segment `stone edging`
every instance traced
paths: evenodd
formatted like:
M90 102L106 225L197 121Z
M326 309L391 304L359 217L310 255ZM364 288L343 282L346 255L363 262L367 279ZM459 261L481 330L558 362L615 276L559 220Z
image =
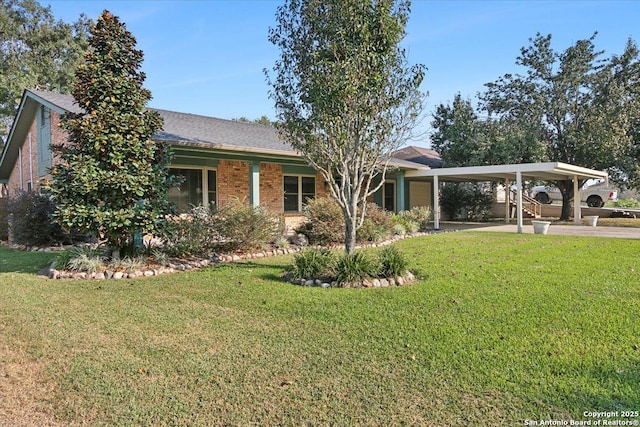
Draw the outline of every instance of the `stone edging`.
M414 282L416 279L415 274L408 272L401 276L386 278L371 278L356 282L342 283L340 284L335 281L330 282L316 279L287 280L291 283L301 286L305 286L327 288L331 287L344 288L379 288L408 285Z
M154 276L162 274L169 274L181 271L188 271L206 267L215 264L237 262L246 260L266 258L267 257L297 253L307 247L294 247L283 249L275 249L244 254L215 254L209 258L199 259L174 259L165 266L154 266L126 272L109 270L93 273L64 271L55 269L55 262L46 270L46 274L50 279L101 280L115 280ZM401 236L396 235L384 241L355 246L358 249L386 246L407 238L450 232L458 230L433 230L414 233ZM405 277L396 278L378 279L379 283L372 279L359 284L363 286L340 286L343 287L381 287L403 285L397 282L412 282L415 278L409 279L406 274ZM31 251L44 251L61 250L56 247L55 249L45 248L32 248ZM340 248L343 246L334 246L330 249Z

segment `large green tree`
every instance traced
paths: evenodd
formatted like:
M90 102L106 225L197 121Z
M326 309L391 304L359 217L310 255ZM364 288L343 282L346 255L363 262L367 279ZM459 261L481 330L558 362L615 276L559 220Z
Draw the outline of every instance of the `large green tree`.
M330 194L341 207L345 223L345 247L348 253L354 252L356 231L363 222L367 197L379 189L387 171L391 153L404 144L410 136L421 115L424 95L419 91L424 72L424 66L408 66L405 52L399 45L405 34L405 26L410 12L408 0L287 0L277 11L277 27L270 29L270 41L280 49L280 57L273 68L274 76L267 75L277 114L277 127L282 138L291 144L326 180Z
M456 94L451 104L440 104L433 115L431 141L433 148L439 152L446 166L450 167L535 162L543 158L544 150L536 135L535 128L515 122L507 117L492 118L486 117L486 112L476 110L469 99L463 99L460 94Z
M526 69L526 74L506 74L495 82L487 84L487 91L480 96L489 115L494 114L515 124L527 124L529 135L533 134L544 147L544 158L549 161L558 161L601 170L607 169L619 178L625 176L634 162L629 160L633 153L630 126L637 114L637 98L639 79L638 50L633 42L629 41L621 57L603 58L603 52L596 50L594 43L596 35L577 42L562 52L556 52L551 47L551 35L543 36L539 34L531 42L530 46L522 48L516 64ZM563 196L563 206L561 219L568 219L571 213L570 202L573 198L573 184L569 181L556 181Z
M168 210L167 191L171 184L168 168L170 154L166 145L153 140L152 136L162 127L162 120L157 112L148 110L146 106L152 94L142 86L146 75L139 70L143 59L142 51L135 49L136 40L116 16L105 10L92 29L85 61L78 69L73 95L85 114L68 114L63 117L62 126L70 135L69 143L54 147L62 160L53 168L49 189L57 206L56 218L66 227L91 233L105 240L116 252L128 247L135 232L154 232Z
M82 14L76 22L70 24L55 20L49 7L44 7L35 0L0 0L0 148L9 130L24 89L29 88L47 90L62 93L70 93L73 87L75 69L82 60L82 55L87 47L88 32L91 22Z

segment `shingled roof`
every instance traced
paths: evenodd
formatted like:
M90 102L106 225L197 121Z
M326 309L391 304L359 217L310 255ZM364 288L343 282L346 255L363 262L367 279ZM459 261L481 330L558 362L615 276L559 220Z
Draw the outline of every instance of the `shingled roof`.
M408 146L397 151L392 154L393 157L411 162L418 163L429 166L431 168L439 168L443 167L443 162L438 152L434 150L415 146Z
M155 135L153 139L184 145L201 145L214 148L243 149L252 151L279 152L286 154L294 154L295 150L289 145L284 143L277 137L275 128L259 124L235 121L158 109L150 109L157 111L164 120L163 129ZM77 104L72 96L52 93L43 91L31 90L36 96L69 112L78 113L82 111Z
M301 157L293 147L279 139L274 127L254 123L250 123L157 109L151 109L158 112L164 120L163 129L152 137L157 140L164 141L174 145L194 146L229 151L242 151L265 155ZM40 103L62 114L66 112L77 113L83 112L72 96L37 90L25 90L17 116L4 150L0 155L0 179L7 179L18 156L18 148L16 144L11 144L11 140L24 141ZM429 167L394 156L390 164L394 167L417 170Z

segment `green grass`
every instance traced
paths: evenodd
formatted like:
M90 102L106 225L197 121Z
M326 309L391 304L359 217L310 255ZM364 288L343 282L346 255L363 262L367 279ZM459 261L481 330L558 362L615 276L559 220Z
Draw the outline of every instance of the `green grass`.
M406 253L420 281L409 287L377 289L325 289L294 286L278 280L291 258L284 257L144 279L116 281L50 281L32 274L45 258L0 249L0 331L0 339L13 349L0 363L34 367L32 375L47 392L29 394L59 424L128 425L523 425L523 419L583 419L583 411L640 410L640 379L640 240L460 232L404 240L396 245Z

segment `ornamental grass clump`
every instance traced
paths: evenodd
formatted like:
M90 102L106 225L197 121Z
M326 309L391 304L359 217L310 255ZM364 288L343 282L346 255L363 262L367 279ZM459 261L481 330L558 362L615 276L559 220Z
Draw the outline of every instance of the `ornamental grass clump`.
M290 277L295 280L308 279L315 279L332 277L335 266L335 259L333 255L328 249L322 248L310 248L299 253L294 256L294 260L289 270Z
M409 262L406 256L394 246L389 246L382 249L378 254L379 268L379 275L386 278L391 277L397 277L405 275L408 271L408 266Z
M334 279L337 284L342 285L348 283L360 282L373 277L377 277L379 271L375 261L364 252L362 251L356 251L355 253L351 254L346 253L339 257L336 264Z
M87 246L83 246L63 251L56 259L56 268L62 270L93 273L101 271L104 265L104 260L105 260L102 249L94 249Z

